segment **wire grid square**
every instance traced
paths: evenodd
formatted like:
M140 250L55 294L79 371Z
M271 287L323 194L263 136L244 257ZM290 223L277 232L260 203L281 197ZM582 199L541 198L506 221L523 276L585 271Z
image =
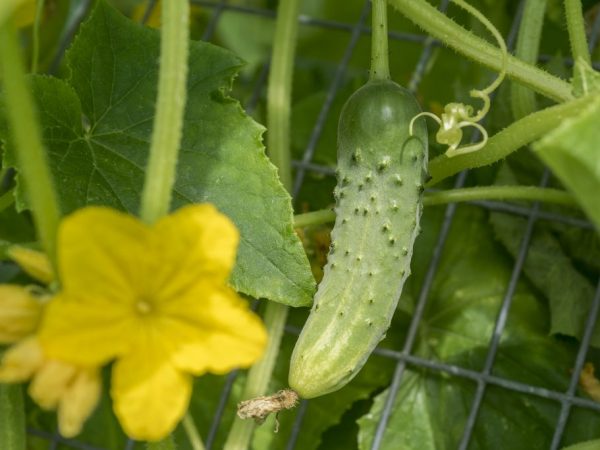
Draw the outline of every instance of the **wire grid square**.
M460 450L467 450L476 423L481 404L488 388L504 390L545 399L556 403L560 409L550 449L557 450L573 408L583 408L600 412L600 404L590 400L575 396L579 375L583 367L600 309L600 278L593 298L583 337L580 343L568 389L564 392L555 391L494 375L492 371L502 332L506 324L514 292L538 221L551 221L578 228L593 229L593 225L586 220L542 210L538 202L529 207L494 201L476 201L468 203L488 210L525 217L527 222L510 278L489 345L484 367L478 371L420 357L411 353L432 285L458 205L450 204L446 207L443 221L415 309L409 330L402 351L377 347L375 354L396 361L396 368L389 387L389 392L371 449L379 450L393 403L407 367L423 368L474 382L475 392L459 446ZM330 113L334 99L341 87L354 51L360 38L371 33L368 24L370 1L366 0L355 23L340 22L302 15L298 18L300 25L348 32L348 43L336 69L301 159L292 160L296 172L292 194L296 198L308 172L333 177L335 172L333 168L313 163L317 145L322 135L325 122ZM390 30L389 35L391 40L410 42L423 47L408 87L413 93L418 93L419 86L431 58L433 49L442 44L426 35ZM224 12L229 11L275 19L275 14L272 10L230 4L226 1L191 0L190 3L212 9L212 14L201 39L209 41L213 38L217 25ZM77 440L65 439L58 434L28 428L29 437L48 441L48 450L67 449L90 450L117 450L96 447ZM205 444L207 450L212 448L238 371L228 374ZM265 91L269 65L267 61L258 74L252 94L245 102L245 108L250 113L255 109ZM308 402L302 401L296 413L294 425L287 444L287 450L295 450ZM83 0L61 47L63 53L91 4L90 0ZM519 9L513 20L507 42L509 49L513 46L520 21L524 0L521 0ZM598 14L588 37L590 48L594 49L600 38L600 14ZM463 186L467 178L466 170L455 178L454 189ZM540 187L548 185L551 175L546 169L539 182ZM150 1L144 19L148 18L157 1ZM132 450L138 445L130 439L123 450ZM443 11L448 7L449 0L440 0L439 9ZM287 326L286 333L299 334L299 329ZM540 55L540 61L549 61L549 55ZM571 66L573 61L566 57L564 63ZM593 62L594 67L600 71L600 62Z

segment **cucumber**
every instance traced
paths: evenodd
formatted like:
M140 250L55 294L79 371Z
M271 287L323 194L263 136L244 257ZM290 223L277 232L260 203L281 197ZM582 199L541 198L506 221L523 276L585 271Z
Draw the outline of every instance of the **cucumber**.
M317 397L341 388L356 375L389 327L405 281L409 275L413 244L418 234L427 161L427 132L422 120L416 125L413 138L409 137L409 122L422 110L408 90L390 80L375 79L368 82L351 96L341 112L338 129L338 182L335 189L336 205L336 219L332 234L332 241L323 278L318 288L311 312L293 351L289 375L289 385L303 398Z

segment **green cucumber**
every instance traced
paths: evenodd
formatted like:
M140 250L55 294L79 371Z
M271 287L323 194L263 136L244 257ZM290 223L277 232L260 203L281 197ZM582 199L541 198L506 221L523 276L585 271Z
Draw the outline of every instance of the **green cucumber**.
M336 188L336 220L332 233L332 242L323 278L316 294L312 310L293 351L288 384L303 398L315 397L340 389L357 374L389 326L405 281L409 274L413 245L419 230L419 222L422 206L422 194L427 161L427 133L423 121L419 122L413 138L409 138L408 127L411 119L420 112L419 105L408 91L393 81L369 81L352 95L342 110L338 130L338 184Z
M338 129L338 183L336 189L336 220L332 233L332 242L323 278L318 288L311 312L293 351L289 375L289 385L303 398L317 397L341 388L356 375L389 327L405 281L409 275L414 241L418 235L427 162L427 130L422 120L416 124L413 137L409 137L409 123L422 109L408 90L381 75L374 77L372 72L371 80L352 95L341 112Z

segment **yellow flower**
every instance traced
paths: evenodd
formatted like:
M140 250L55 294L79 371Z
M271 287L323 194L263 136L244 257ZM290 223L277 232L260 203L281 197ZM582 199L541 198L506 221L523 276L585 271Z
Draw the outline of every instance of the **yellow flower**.
M8 251L8 256L14 261L29 275L45 284L49 284L54 281L54 274L50 262L44 253L19 246L11 246Z
M37 338L29 337L14 345L4 354L0 368L0 382L23 382L32 379L29 388L28 393L42 408L52 410L57 409L59 428L62 435L66 437L73 437L79 433L84 423L93 411L100 397L101 387L101 379L97 370L78 367L61 361L45 359Z
M0 344L4 344L16 342L35 332L40 318L42 307L41 302L33 295L29 289L18 285L5 284L0 286Z
M221 374L240 366L249 366L261 356L266 342L266 333L259 319L226 283L234 262L239 236L233 224L210 205L196 205L183 208L152 226L145 225L134 217L101 207L87 207L62 221L58 238L58 270L63 288L47 306L39 334L40 343L48 357L86 367L98 367L114 359L111 393L116 413L127 435L140 440L159 440L172 431L187 409L192 387L192 376L210 372Z

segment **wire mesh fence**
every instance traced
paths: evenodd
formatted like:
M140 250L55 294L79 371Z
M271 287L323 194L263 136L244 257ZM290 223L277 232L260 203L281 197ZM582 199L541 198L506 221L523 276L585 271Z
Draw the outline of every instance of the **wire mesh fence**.
M486 391L492 387L549 400L558 403L560 411L553 433L550 450L558 450L573 407L585 408L600 413L600 403L575 395L579 377L585 362L600 309L600 278L598 283L573 367L567 391L557 391L495 375L493 371L502 333L506 325L517 285L522 276L523 268L538 221L549 221L580 229L593 229L592 224L585 219L544 210L538 202L529 207L498 201L476 201L468 203L486 210L525 217L526 223L512 271L493 329L483 367L479 371L426 358L413 354L415 341L457 208L457 204L449 204L445 209L442 225L438 233L434 249L422 284L408 332L401 351L377 347L375 354L394 361L396 365L371 448L375 450L380 448L396 396L403 382L407 368L421 368L474 382L476 386L458 449L464 450L469 447ZM347 44L340 57L301 158L294 160L295 176L292 194L295 199L301 189L308 173L329 177L335 177L335 168L314 163L315 153L327 119L331 113L333 103L344 81L350 61L360 38L371 32L368 22L371 2L366 0L354 23L341 22L302 15L298 19L301 26L348 32ZM428 36L391 29L389 35L392 40L403 41L422 47L420 54L407 87L414 93L418 93L425 70L431 62L432 50L441 44ZM230 4L225 0L217 1L192 0L191 3L211 10L211 14L201 38L211 42L223 13L230 12L275 19L274 10ZM216 437L238 373L234 371L227 376L205 443L207 449L214 448ZM75 440L64 439L57 433L50 433L37 429L28 429L29 434L48 441L49 450L64 448L87 450L118 450L100 448ZM265 92L269 65L268 60L259 70L252 93L245 103L245 109L251 114ZM308 404L305 399L296 410L295 420L286 448L301 450L296 445ZM64 36L61 52L65 50L78 25L91 5L91 1L82 1ZM523 0L514 18L507 39L509 50L513 45L520 22ZM600 35L600 13L589 30L589 42L591 49L597 45ZM468 173L462 172L455 179L454 188L464 187ZM546 186L553 175L546 169L538 183L540 187ZM144 17L145 21L157 2L150 1ZM298 328L288 325L286 332L293 335L300 333ZM129 440L123 450L132 450L137 443ZM439 10L447 10L449 0L441 0ZM548 61L550 56L541 54L540 61ZM564 59L564 65L572 65L572 60ZM600 62L594 62L594 67L600 70ZM60 55L52 66L57 67Z

